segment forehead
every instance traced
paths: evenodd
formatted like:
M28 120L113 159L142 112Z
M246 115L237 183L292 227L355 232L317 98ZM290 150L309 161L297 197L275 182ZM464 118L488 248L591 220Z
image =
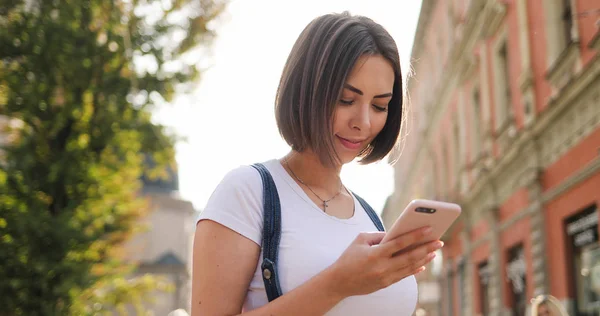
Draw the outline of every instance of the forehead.
M395 76L393 68L390 62L381 55L364 55L359 58L350 73L347 79L347 83L362 90L366 93L372 93L376 94L392 92Z

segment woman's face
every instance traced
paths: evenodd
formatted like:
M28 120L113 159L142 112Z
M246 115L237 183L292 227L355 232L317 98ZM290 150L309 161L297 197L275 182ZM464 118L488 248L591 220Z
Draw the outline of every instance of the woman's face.
M395 75L391 64L383 57L379 55L361 56L349 75L340 98L335 109L333 126L335 150L342 163L350 162L383 130L388 114L388 104L391 100Z

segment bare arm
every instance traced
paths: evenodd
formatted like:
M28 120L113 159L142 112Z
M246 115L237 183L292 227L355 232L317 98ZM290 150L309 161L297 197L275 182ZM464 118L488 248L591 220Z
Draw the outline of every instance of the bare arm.
M209 315L236 315L240 313L260 256L260 247L252 241L218 223L205 219L198 224L194 242L192 292L192 316ZM328 311L342 299L331 287L331 274L326 270L296 289L261 308L243 315L293 315L320 315Z
M408 276L422 271L424 265L433 259L429 254L440 247L433 242L401 254L395 255L416 242L425 235L425 231L421 229L396 238L376 247L385 234L381 233L360 234L335 264L321 272L299 287L258 309L244 314L249 316L268 315L323 315L344 298L353 295L367 294L388 286ZM213 221L207 220L199 222L196 232L194 244L192 290L192 316L209 315L236 315L240 313L260 256L260 248L256 243Z

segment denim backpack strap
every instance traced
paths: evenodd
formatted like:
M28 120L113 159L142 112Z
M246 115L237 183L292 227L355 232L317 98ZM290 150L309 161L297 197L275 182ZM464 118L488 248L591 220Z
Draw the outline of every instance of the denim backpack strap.
M263 236L262 240L263 260L261 267L263 279L268 300L271 301L282 295L278 277L277 268L278 251L281 233L281 208L278 193L274 182L271 175L267 169L263 164L258 163L252 165L261 175L263 186L263 203L264 207L263 214Z
M378 216L370 205L363 199L359 196L357 194L353 193L365 211L379 231L385 231L384 227L380 220Z

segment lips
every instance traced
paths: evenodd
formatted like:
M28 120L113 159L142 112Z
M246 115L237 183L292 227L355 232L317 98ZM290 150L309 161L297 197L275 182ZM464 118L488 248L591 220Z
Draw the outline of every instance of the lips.
M362 147L364 140L353 140L344 138L337 135L336 135L342 145L347 148L351 150L354 150L359 149Z

